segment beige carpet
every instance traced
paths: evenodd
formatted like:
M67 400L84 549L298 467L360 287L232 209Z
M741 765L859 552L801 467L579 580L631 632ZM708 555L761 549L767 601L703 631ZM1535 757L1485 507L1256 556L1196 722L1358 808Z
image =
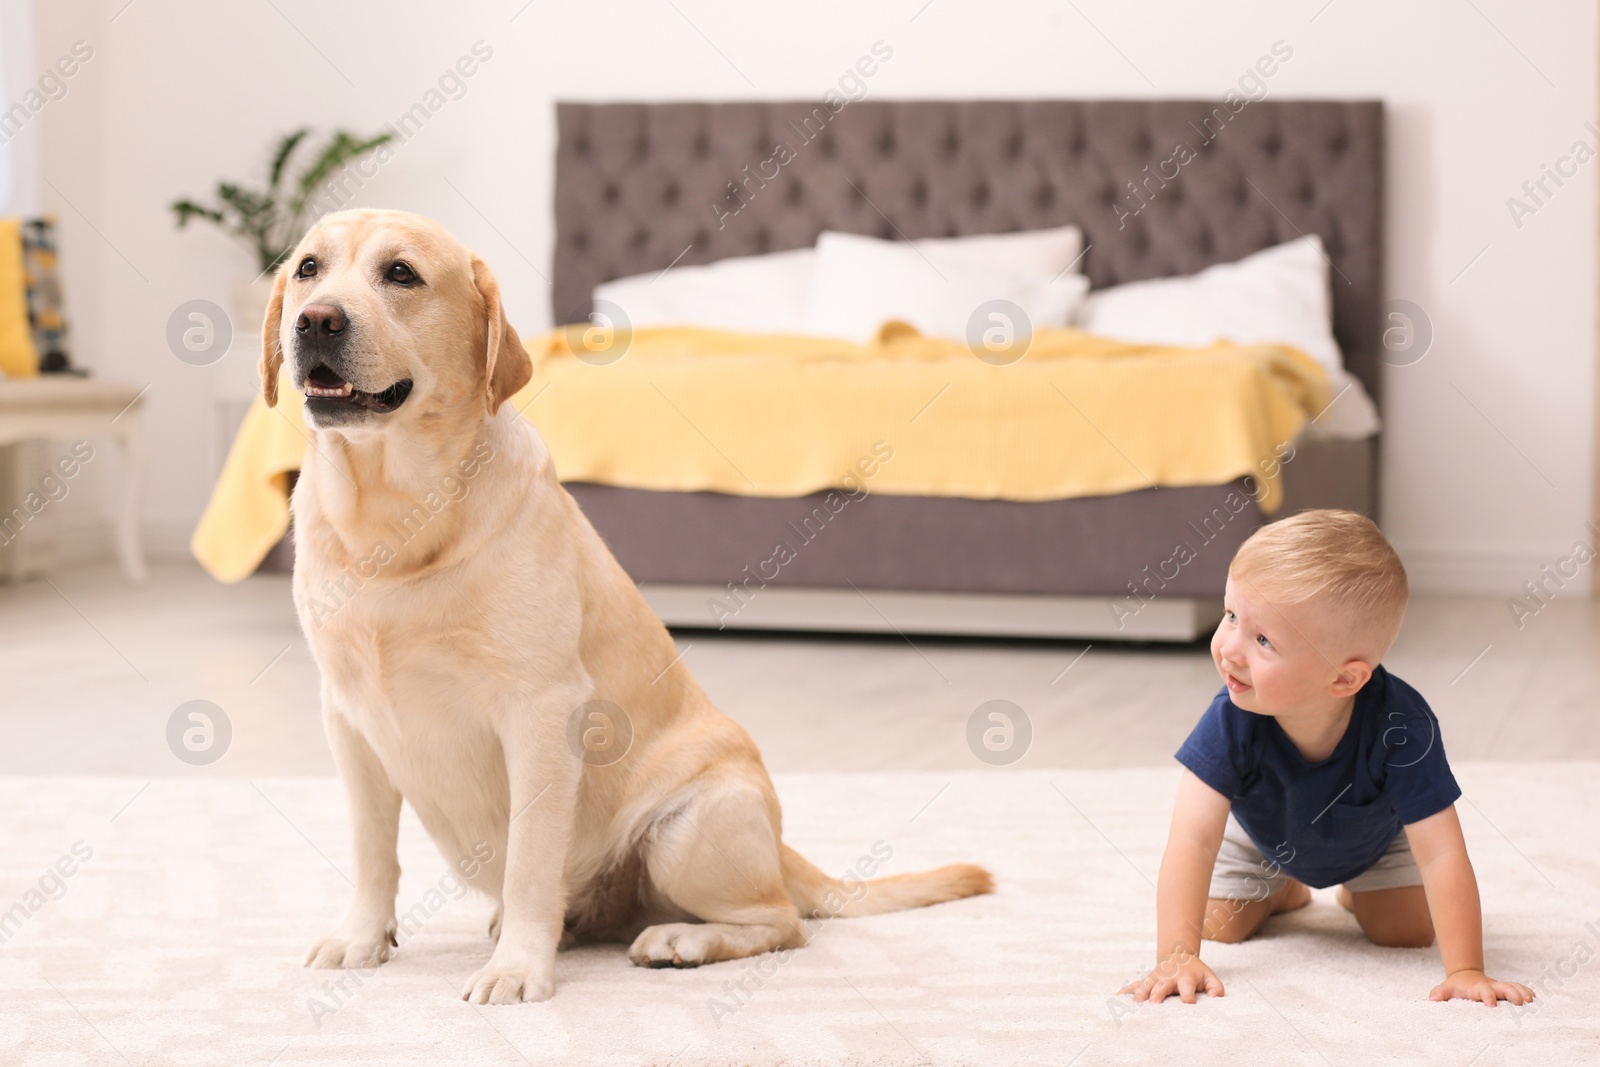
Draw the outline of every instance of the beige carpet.
M1440 975L1437 952L1374 949L1327 894L1248 944L1205 949L1229 995L1194 1006L1137 1007L1110 994L1152 959L1154 887L1176 771L999 771L953 775L828 775L779 778L790 841L828 869L841 872L883 840L894 850L887 872L962 859L989 864L1000 882L995 896L871 919L836 921L780 966L774 956L680 972L634 969L619 945L584 949L560 957L556 999L541 1005L481 1009L456 1000L455 989L490 953L485 901L452 898L446 868L408 811L402 829L402 909L425 919L390 964L332 988L336 973L302 970L302 953L344 910L349 862L342 794L336 780L0 778L0 1063L11 1064L807 1064L1135 1064L1156 1062L1309 1064L1436 1063L1470 1067L1600 1061L1600 845L1594 787L1600 763L1464 765L1456 769L1470 800L1460 806L1483 892L1490 973L1535 984L1544 994L1532 1009L1425 1000Z

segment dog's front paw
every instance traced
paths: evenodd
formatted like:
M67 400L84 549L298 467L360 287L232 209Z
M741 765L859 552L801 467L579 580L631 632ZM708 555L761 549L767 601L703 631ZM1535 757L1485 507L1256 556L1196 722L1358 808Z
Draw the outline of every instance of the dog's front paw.
M488 964L472 975L462 989L462 999L475 1004L510 1004L548 1000L554 993L553 968L501 963L492 957Z
M379 930L355 936L334 936L322 939L313 944L305 959L304 966L316 968L369 969L390 959L390 949L397 946L395 923L391 921Z

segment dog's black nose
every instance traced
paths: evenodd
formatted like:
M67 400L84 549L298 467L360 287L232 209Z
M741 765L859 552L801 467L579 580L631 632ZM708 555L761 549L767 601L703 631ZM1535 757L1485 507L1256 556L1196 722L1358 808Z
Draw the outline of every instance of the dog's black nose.
M302 309L296 321L296 330L299 335L320 339L338 337L347 327L347 319L342 309L331 304L310 304Z

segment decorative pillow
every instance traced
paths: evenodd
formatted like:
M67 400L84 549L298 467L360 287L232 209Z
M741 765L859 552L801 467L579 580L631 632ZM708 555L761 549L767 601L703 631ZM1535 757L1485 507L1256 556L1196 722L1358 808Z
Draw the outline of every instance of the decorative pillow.
M27 307L21 219L0 219L0 372L12 377L33 377L39 373L39 359L30 330Z
M1245 344L1279 342L1294 346L1321 364L1334 379L1342 368L1342 356L1332 332L1328 263L1319 238L1312 235L1274 246L1231 263L1215 265L1192 275L1134 282L1090 293L1078 310L1076 325L1091 333L1129 342L1201 346L1224 340Z
M64 371L70 367L61 287L58 274L56 235L56 220L51 217L24 220L21 234L27 291L26 296L30 328L41 371L49 372Z
M594 289L594 299L609 301L622 308L632 326L684 324L742 332L791 334L803 332L808 295L817 259L817 250L811 248L725 259L705 266L681 266L606 282ZM915 241L910 243L925 253L967 265L1020 273L1042 274L1052 279L1063 272L1078 273L1083 234L1075 225L1044 230ZM555 309L558 316L568 315L571 309Z
M984 304L1001 299L1021 307L1032 328L1065 326L1089 286L1082 274L1026 273L970 264L942 249L826 231L818 241L817 262L802 324L804 333L868 343L885 321L896 319L910 323L924 334L966 341L975 329L982 330L993 318L980 312Z

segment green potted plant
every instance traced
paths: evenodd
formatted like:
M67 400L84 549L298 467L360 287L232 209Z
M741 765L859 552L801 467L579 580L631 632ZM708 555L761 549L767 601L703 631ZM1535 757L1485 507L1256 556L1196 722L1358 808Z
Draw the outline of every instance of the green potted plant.
M388 132L362 139L339 129L294 177L289 176L291 158L311 132L303 127L281 138L273 153L264 190L228 181L218 181L215 206L184 198L170 205L180 229L197 217L215 223L245 242L254 254L259 274L253 281L240 284L235 293L235 309L240 329L260 328L273 283L272 272L292 250L312 220L339 206L350 191L342 186L323 195L339 170L375 151L380 165L393 154L387 147L393 135ZM366 174L355 178L357 189L371 174Z

